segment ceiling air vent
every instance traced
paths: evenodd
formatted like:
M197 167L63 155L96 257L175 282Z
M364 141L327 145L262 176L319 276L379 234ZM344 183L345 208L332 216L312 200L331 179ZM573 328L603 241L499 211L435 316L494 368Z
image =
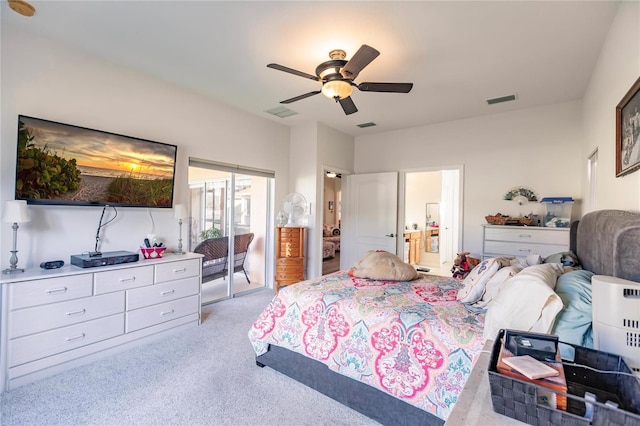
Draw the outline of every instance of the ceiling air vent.
M358 127L363 128L372 127L377 125L373 122L368 122L366 123L362 123L357 125Z
M298 113L285 107L278 107L268 110L264 111L270 114L275 115L281 118L283 118L294 115L298 114Z
M486 100L486 101L488 105L492 105L494 104L506 102L513 101L517 99L517 95L516 94L512 94L510 95L505 96L489 99Z

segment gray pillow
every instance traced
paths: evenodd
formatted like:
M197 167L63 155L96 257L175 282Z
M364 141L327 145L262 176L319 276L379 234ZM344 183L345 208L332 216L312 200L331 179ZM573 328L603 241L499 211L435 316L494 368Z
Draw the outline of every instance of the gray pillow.
M562 252L550 255L544 259L543 263L560 263L564 266L569 267L580 268L581 266L580 262L576 255L573 252L569 251L567 252Z

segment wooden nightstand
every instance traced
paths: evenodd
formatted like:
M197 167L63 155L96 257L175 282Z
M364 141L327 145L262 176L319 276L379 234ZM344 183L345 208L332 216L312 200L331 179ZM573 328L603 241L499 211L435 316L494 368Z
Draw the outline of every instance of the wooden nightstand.
M278 292L279 287L297 283L304 279L304 227L278 227L276 230L276 248L275 253L276 257L275 276L275 291Z

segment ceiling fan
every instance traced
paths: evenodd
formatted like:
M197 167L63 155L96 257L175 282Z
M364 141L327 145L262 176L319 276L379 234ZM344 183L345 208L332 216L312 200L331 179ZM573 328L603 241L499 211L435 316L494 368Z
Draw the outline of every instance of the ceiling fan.
M379 51L367 45L362 45L349 61L345 60L346 52L342 50L332 50L329 54L330 60L319 64L315 70L316 76L274 63L268 64L267 67L296 75L313 80L322 82L321 90L313 91L279 102L287 104L321 93L327 97L333 99L340 104L347 115L354 113L358 111L350 96L354 85L359 91L370 92L407 93L413 88L413 83L397 83L363 82L358 84L354 82L360 72L379 55Z

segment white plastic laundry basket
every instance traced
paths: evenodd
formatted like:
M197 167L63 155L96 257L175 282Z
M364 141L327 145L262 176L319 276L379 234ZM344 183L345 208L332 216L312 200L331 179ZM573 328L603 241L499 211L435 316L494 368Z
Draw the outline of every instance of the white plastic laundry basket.
M595 349L623 356L629 366L640 378L640 283L602 275L593 275L592 280L592 298L594 345Z

